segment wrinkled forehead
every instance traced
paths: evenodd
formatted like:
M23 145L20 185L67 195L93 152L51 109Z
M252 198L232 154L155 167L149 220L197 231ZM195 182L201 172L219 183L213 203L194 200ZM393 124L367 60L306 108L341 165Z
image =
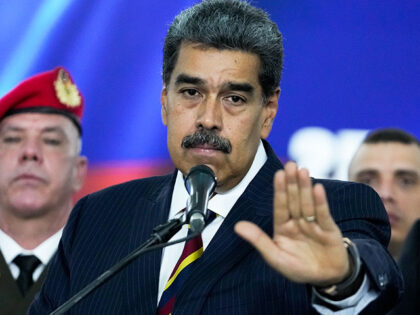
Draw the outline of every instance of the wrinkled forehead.
M238 50L220 49L193 43L182 43L178 58L171 76L170 84L175 84L181 80L187 78L191 81L205 85L221 86L233 83L247 83L255 90L261 90L259 79L260 59L256 54Z
M39 133L47 131L54 132L52 131L60 132L66 135L70 138L78 138L78 131L74 124L69 119L62 115L57 114L37 113L20 113L4 117L0 122L0 132L11 131L32 132L36 133L37 132Z

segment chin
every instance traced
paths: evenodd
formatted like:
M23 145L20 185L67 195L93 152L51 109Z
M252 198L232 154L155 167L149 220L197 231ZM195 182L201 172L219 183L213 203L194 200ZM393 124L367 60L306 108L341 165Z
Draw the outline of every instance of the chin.
M45 212L45 207L44 203L39 201L40 200L19 200L18 202L14 202L13 205L14 210L15 214L21 218L28 219L34 218L42 216Z

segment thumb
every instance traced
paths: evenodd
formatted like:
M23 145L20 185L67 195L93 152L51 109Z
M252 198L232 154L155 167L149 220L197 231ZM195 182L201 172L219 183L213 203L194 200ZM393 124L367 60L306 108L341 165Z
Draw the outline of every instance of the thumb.
M241 237L247 241L257 249L269 265L273 267L276 265L276 260L275 260L278 249L275 244L269 236L262 230L258 226L253 223L245 221L241 221L236 223L234 227L234 231Z

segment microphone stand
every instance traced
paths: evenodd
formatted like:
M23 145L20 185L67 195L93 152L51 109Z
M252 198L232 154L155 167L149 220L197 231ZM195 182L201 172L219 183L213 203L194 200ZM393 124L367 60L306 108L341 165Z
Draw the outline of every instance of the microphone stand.
M192 236L169 243L165 244L171 237L177 233L186 222L180 218L176 218L157 226L153 230L153 232L149 239L147 240L132 252L126 256L109 269L103 273L97 278L86 286L54 311L49 314L52 315L59 315L63 314L94 290L108 280L133 260L142 254L150 250L160 248L180 242L190 238ZM160 246L157 244L162 244L165 246Z

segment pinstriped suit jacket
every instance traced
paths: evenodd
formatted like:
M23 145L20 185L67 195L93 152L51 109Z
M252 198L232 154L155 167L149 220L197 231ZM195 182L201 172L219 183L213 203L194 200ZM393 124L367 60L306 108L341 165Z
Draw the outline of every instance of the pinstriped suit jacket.
M315 313L311 306L311 287L291 282L268 267L256 251L233 232L233 225L240 220L248 220L256 223L268 233L272 233L273 174L283 166L269 145L265 142L268 160L234 206L195 267L189 280L182 289L175 303L173 314L308 314ZM167 221L175 178L175 174L137 180L108 188L83 198L76 206L65 229L58 251L49 269L49 274L39 297L32 306L30 314L46 314L59 306L103 272L138 246L150 236L153 227ZM386 213L378 196L367 186L353 183L323 180L313 180L325 186L332 213L343 233L357 243L366 270L373 284L380 293L380 297L366 309L373 314L381 314L395 302L401 287L401 279L394 262L385 249L389 240L390 230ZM71 314L155 314L161 258L161 251L154 251L138 258L117 275L84 299L72 309Z

